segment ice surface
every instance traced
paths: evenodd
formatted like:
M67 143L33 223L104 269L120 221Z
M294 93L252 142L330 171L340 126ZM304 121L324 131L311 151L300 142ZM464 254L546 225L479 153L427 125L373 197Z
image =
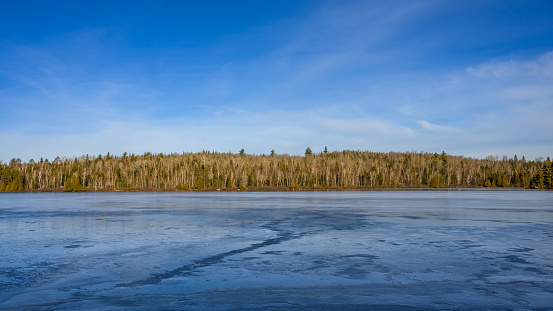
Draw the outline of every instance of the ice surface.
M0 310L226 310L230 309L293 310L375 309L380 310L479 309L550 310L553 306L553 192L549 191L367 191L276 193L198 193L190 192L140 193L22 193L0 193Z

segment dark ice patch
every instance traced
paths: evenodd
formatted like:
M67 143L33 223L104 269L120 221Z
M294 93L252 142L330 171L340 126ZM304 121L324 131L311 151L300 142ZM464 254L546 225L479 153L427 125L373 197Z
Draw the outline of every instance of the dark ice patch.
M341 258L363 258L367 259L372 262L374 259L378 259L379 257L380 256L365 254L353 254L351 255L341 256Z
M535 273L544 275L545 273L541 270L537 268L533 267L528 267L523 269L530 272L534 272Z
M389 267L381 264L378 264L375 266L377 271L383 273L389 273L393 270Z
M259 254L266 255L279 255L284 251L266 251L262 253Z
M515 263L528 264L529 264L529 262L522 258L518 256L514 255L510 255L502 257L505 258L507 261Z
M480 280L484 280L484 281L489 277L494 275L500 272L499 270L491 269L483 269L485 270L481 270L473 275L479 279Z
M400 217L410 219L412 220L415 220L424 219L423 217L417 216L405 215Z
M513 252L530 252L534 250L533 248L521 247L517 248L508 249L508 251Z
M360 280L361 279L365 279L369 273L365 270L359 268L355 266L351 266L341 270L334 274L333 275L344 277L350 279Z
M465 249L477 247L481 247L484 245L478 244L477 245L474 241L468 240L457 240L454 242L456 242L462 245L463 247L463 249Z

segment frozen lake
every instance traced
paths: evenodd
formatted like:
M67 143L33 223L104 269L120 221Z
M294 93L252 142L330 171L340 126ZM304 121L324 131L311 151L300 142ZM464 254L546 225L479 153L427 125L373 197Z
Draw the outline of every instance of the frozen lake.
M261 193L207 193L185 192L146 193L0 193L0 310L226 310L230 309L265 310L333 310L337 309L412 310L444 309L533 310L553 310L553 191L502 191L464 190L460 191L376 191Z

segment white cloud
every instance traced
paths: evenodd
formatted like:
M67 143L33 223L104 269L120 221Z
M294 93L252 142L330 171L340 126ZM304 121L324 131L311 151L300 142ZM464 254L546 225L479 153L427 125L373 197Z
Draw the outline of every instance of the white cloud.
M553 78L553 51L542 55L537 59L526 61L518 61L512 60L500 62L491 62L468 68L467 72L472 75L484 78L501 78L524 77L532 76L536 77Z
M426 121L422 120L418 120L417 123L422 127L427 130L433 131L436 132L446 132L457 131L456 129L451 127L442 125L432 124Z

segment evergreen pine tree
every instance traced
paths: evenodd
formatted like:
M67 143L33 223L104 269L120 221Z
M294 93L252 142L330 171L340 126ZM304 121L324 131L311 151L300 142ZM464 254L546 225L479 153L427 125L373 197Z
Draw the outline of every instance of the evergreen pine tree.
M0 191L9 191L9 189L8 188L11 182L11 171L9 167L6 167L4 171L0 180Z
M543 173L543 183L545 187L550 188L553 186L553 179L552 164L548 158L542 169Z

